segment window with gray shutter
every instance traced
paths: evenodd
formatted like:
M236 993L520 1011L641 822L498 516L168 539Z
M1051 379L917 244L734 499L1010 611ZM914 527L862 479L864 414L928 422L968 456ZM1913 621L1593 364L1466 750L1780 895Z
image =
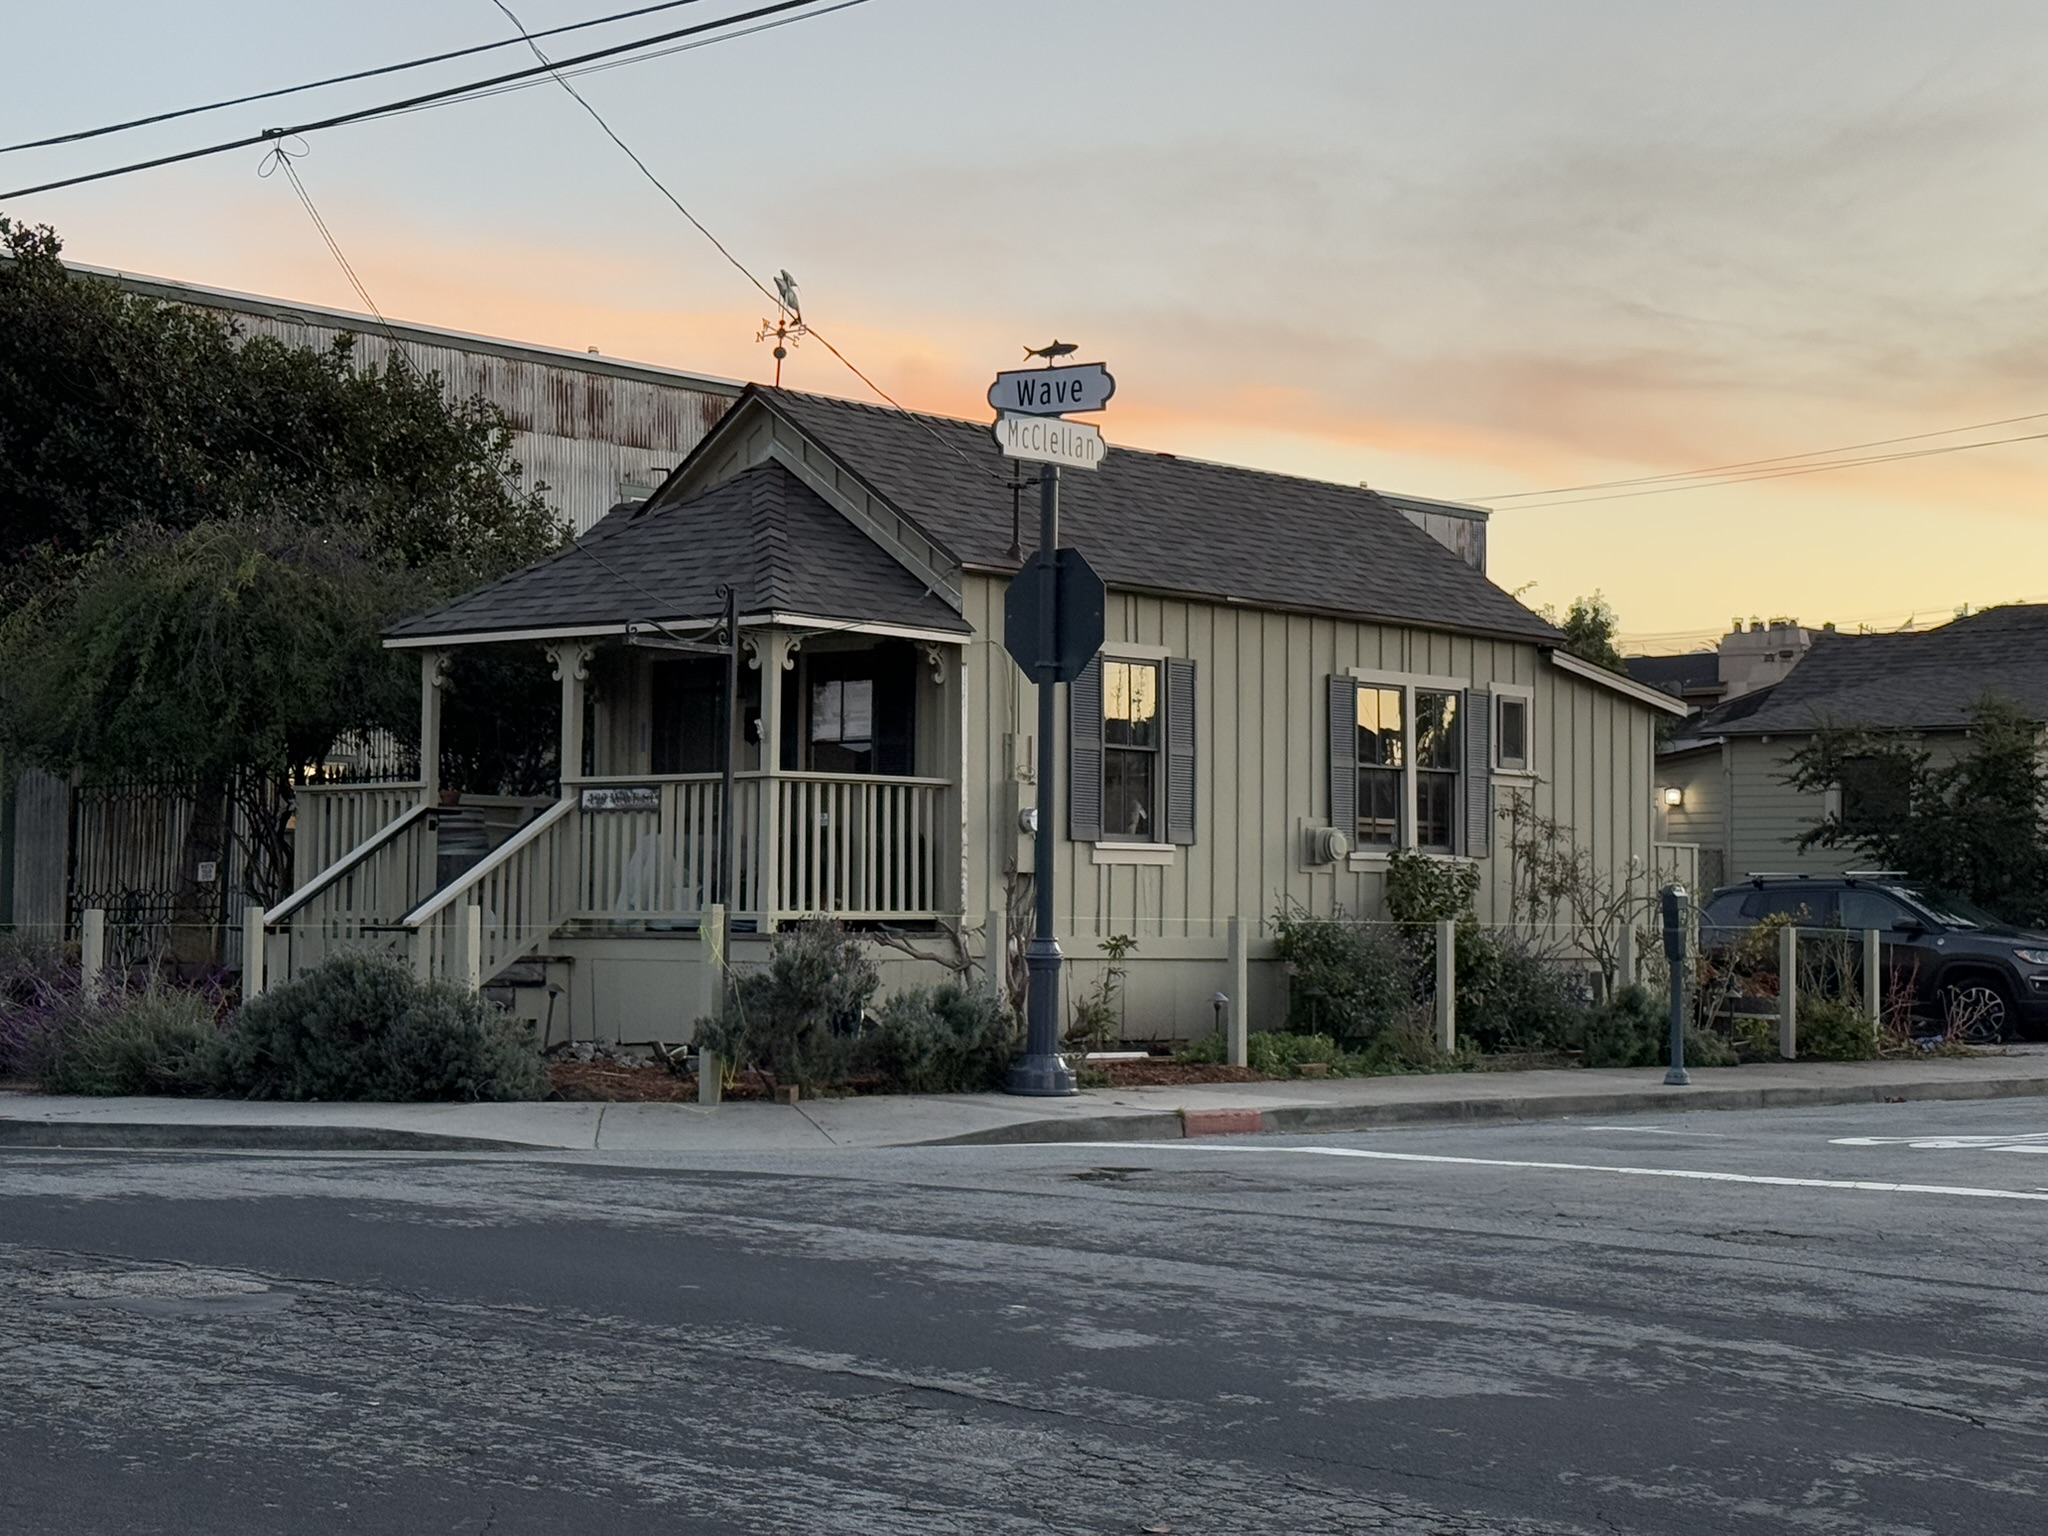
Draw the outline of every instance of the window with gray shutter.
M1331 824L1349 841L1355 841L1357 834L1357 725L1356 682L1348 676L1334 674L1329 681L1329 721L1328 748Z
M1189 659L1169 659L1166 663L1166 816L1167 842L1178 845L1192 845L1196 840L1196 810L1195 663Z
M1068 782L1070 839L1079 842L1096 842L1102 839L1103 741L1102 663L1099 655L1069 685L1069 747Z
M1489 854L1493 818L1492 753L1493 697L1489 692L1473 690L1466 694L1465 727L1465 830L1463 851L1467 857L1484 857Z

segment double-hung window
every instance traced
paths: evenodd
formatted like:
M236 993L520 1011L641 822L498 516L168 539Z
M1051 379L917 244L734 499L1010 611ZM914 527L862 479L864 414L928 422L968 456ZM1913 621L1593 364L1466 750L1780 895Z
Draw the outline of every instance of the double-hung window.
M1069 836L1096 845L1098 862L1161 862L1170 857L1170 846L1193 844L1196 834L1196 681L1194 661L1148 647L1109 645L1069 684Z
M1162 743L1160 662L1107 659L1102 664L1103 768L1102 834L1105 839L1157 841L1158 797L1162 776L1158 766Z
M1342 675L1330 678L1331 819L1359 853L1369 855L1397 848L1473 856L1487 852L1492 790L1492 698L1449 679Z
M1407 763L1405 688L1365 686L1356 689L1356 765L1357 791L1355 843L1362 847L1394 847L1402 845L1405 767Z
M1416 823L1415 845L1422 850L1450 853L1457 850L1458 788L1460 772L1460 692L1450 690L1417 688L1414 692L1415 705Z

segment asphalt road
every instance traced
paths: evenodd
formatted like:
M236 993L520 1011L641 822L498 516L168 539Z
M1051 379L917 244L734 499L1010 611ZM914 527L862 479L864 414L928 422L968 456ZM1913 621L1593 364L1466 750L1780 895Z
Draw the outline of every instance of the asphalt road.
M958 1148L717 1159L661 1167L602 1157L0 1153L0 1532L17 1533L594 1532L2036 1532L2048 1523L2048 1314L2042 1260L2048 1210L2048 1105L1919 1105L1148 1146Z

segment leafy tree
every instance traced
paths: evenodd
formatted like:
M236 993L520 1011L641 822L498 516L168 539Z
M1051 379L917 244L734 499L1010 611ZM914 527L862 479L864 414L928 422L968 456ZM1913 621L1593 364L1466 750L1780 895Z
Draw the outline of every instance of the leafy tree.
M417 666L383 651L379 636L391 621L547 554L565 531L539 490L522 490L504 417L485 401L449 402L437 381L401 367L356 367L350 337L321 352L245 337L225 318L127 293L64 268L56 234L0 220L0 238L14 259L0 266L0 707L0 747L59 770L110 778L133 775L199 786L201 804L236 792L244 813L251 895L273 902L290 883L287 828L292 778L351 732L417 729ZM505 710L552 720L553 691L540 667L496 659L470 670ZM517 757L490 737L490 709L451 711L484 740L449 742L458 760L487 773Z
M1800 847L1854 848L1876 864L1970 901L2011 922L2037 926L2048 923L2048 838L2044 838L2043 816L2048 810L2048 781L2040 759L2041 729L2010 701L1987 693L1971 707L1967 748L1943 763L1914 738L1856 727L1825 726L1791 757L1787 782L1807 792L1841 791L1839 806L1801 839ZM1885 786L1889 792L1873 797L1870 786Z
M1558 618L1554 610L1546 607L1545 616L1558 625L1566 637L1566 650L1580 658L1619 673L1626 673L1626 663L1614 641L1619 618L1601 593L1597 591L1590 597L1574 598L1562 620Z
M66 270L55 232L0 220L0 239L14 259L0 266L0 507L0 569L46 579L53 563L83 557L109 537L141 523L181 531L215 519L277 518L346 530L382 563L433 573L443 590L462 590L537 558L560 543L562 525L538 490L520 490L504 416L485 401L449 402L438 381L403 367L356 367L351 336L320 352L242 335L235 323L217 314L147 298Z

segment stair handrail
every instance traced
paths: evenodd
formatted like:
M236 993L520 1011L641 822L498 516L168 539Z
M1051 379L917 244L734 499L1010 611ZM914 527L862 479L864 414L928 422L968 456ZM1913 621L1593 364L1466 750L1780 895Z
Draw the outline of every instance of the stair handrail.
M530 844L579 808L576 800L564 799L523 827L467 871L434 893L400 920L400 927L416 931L467 893L499 867L514 858Z
M264 914L265 927L275 927L288 920L312 900L420 821L433 814L439 808L422 804L413 806L396 819L370 836Z

